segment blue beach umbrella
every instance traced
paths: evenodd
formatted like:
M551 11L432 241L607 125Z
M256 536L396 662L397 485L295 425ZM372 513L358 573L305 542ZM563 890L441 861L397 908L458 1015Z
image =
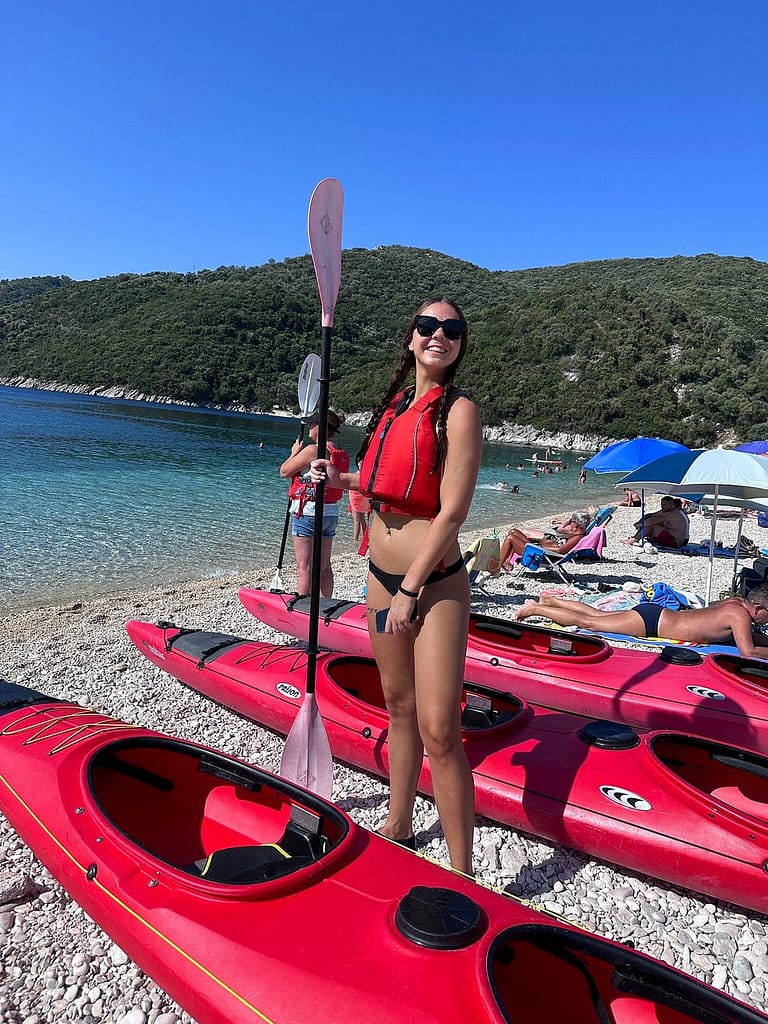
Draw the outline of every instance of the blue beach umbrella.
M688 452L689 448L674 441L658 438L652 438L640 436L631 440L616 442L603 449L584 463L583 468L592 470L598 473L628 473L662 456L676 452Z
M734 450L759 455L764 455L768 454L768 440L759 440L737 446Z
M709 605L714 558L717 503L728 504L729 497L747 505L752 499L757 505L768 497L768 458L731 449L717 448L669 454L640 467L622 478L616 486L638 486L680 495L702 494L712 498L713 512L706 599Z
M687 447L671 440L640 436L634 439L612 443L582 464L584 469L590 469L599 474L606 473L628 473L662 456L677 452L690 452ZM641 486L641 541L645 536L644 525L642 521L644 517L644 490Z

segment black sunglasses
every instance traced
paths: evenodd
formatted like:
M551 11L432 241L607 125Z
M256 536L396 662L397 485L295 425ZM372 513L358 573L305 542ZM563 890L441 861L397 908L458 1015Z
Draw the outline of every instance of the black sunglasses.
M460 339L466 327L465 321L458 319L449 319L442 321L433 316L423 315L416 316L415 326L416 330L420 336L425 337L433 336L438 329L442 328L444 335L447 339L455 341Z

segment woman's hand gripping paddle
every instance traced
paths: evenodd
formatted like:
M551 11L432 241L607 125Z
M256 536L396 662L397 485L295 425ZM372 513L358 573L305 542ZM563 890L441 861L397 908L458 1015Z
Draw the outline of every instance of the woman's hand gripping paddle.
M313 353L307 356L302 365L298 380L298 400L301 413L299 440L303 441L307 417L315 411L318 403L320 392L320 376L321 362L320 357ZM291 499L288 499L285 516L282 538L276 570L270 586L270 592L284 592L285 588L281 575L290 520Z
M324 482L316 486L308 645L307 671L304 701L287 737L281 762L280 773L283 777L300 784L327 798L331 795L333 780L333 763L326 731L317 706L315 693L320 603L320 587L324 498ZM311 197L308 216L308 235L322 308L322 345L318 437L318 458L326 457L332 331L335 306L339 290L341 273L341 238L343 207L343 191L340 182L328 177L317 185Z

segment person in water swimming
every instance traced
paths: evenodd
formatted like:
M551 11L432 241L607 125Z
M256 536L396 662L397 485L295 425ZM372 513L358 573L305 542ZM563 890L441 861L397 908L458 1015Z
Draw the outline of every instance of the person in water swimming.
M724 644L737 646L741 657L768 659L768 637L755 629L768 624L768 583L761 583L750 591L746 597L733 596L701 609L672 610L655 604L643 602L630 609L618 611L604 611L579 602L542 594L538 600L528 600L518 609L517 620L523 620L537 616L547 618L561 626L576 626L598 632L620 633L641 638L658 636L698 644Z
M470 587L457 536L469 510L481 461L482 433L478 409L466 394L453 383L467 346L467 324L457 304L445 298L426 302L413 315L403 337L401 362L370 420L358 457L359 472L340 473L325 460L312 462L312 477L334 486L362 491L371 498L367 600L368 627L389 714L390 805L381 834L414 848L413 810L424 751L429 758L437 807L453 868L473 874L474 785L461 737L460 712L469 617ZM416 385L403 389L412 368Z

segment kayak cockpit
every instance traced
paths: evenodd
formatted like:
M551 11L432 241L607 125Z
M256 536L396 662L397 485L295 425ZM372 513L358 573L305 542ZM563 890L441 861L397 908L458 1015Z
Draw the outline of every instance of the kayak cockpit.
M166 864L207 881L231 885L247 885L289 875L324 858L343 839L349 828L348 820L333 805L251 765L179 741L151 738L121 741L103 749L90 762L88 776L93 799L112 825L129 841Z
M728 805L734 809L768 821L768 758L759 754L697 738L673 735L660 735L651 740L653 752L675 775L701 792Z
M589 934L571 931L556 926L531 924L511 928L497 937L490 949L488 960L488 978L496 1000L507 1021L517 1024L540 1024L547 1021L566 1021L570 1024L594 1024L598 1021L668 1024L751 1022L761 1020L763 1016L744 1006L744 1017L734 1017L733 1003L727 996L657 961Z
M476 654L482 652L492 656L495 650L505 657L525 657L542 658L552 662L594 663L604 660L610 656L611 650L610 645L600 637L566 632L516 622L479 614L471 614L469 628L470 647Z
M752 687L754 691L762 695L768 694L768 663L760 660L743 658L734 655L714 654L710 656L709 663L718 673L738 682Z
M506 726L515 720L521 720L525 707L524 703L514 695L471 683L465 683L462 704L462 727L464 731L476 732ZM370 707L386 712L386 706L378 667L372 659L349 656L338 656L328 662L327 673L332 682L350 696Z

